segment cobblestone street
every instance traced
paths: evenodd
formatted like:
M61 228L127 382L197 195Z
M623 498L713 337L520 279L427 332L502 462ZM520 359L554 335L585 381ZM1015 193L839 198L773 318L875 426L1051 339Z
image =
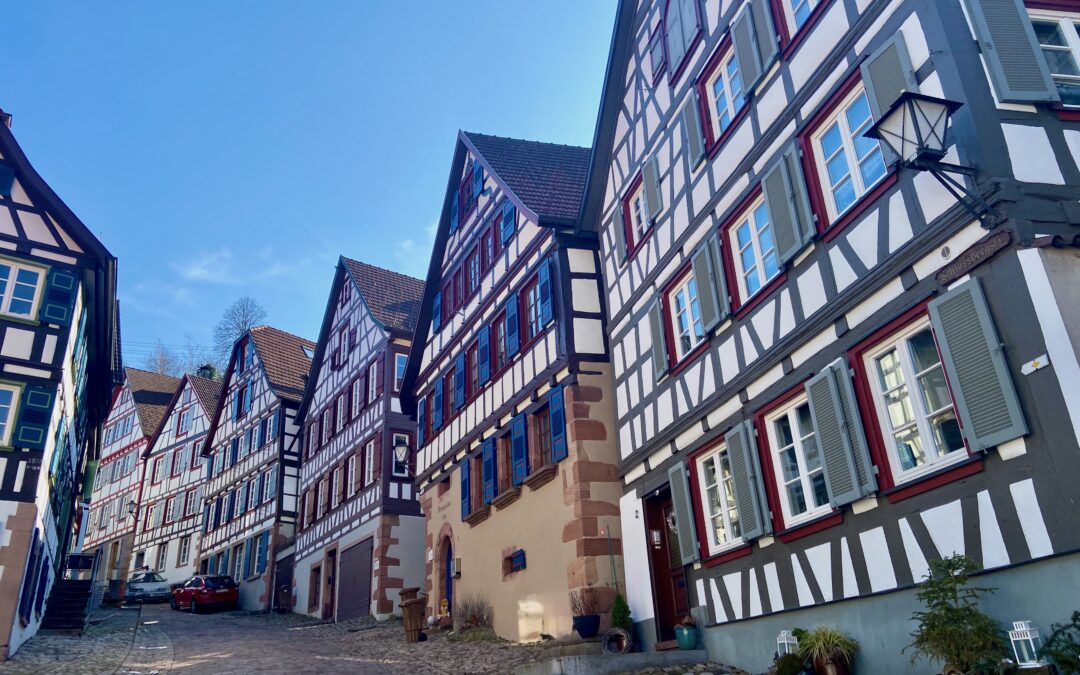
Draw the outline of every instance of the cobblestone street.
M508 673L517 665L539 659L540 648L498 642L450 643L444 636L435 636L428 642L406 645L400 621L379 623L360 621L337 624L316 623L301 615L246 615L235 611L195 615L171 611L167 605L146 605L139 620L138 610L103 610L93 618L95 622L83 637L43 633L22 646L12 659L0 665L0 675L27 675L191 673L363 673L401 675L420 672L439 673Z

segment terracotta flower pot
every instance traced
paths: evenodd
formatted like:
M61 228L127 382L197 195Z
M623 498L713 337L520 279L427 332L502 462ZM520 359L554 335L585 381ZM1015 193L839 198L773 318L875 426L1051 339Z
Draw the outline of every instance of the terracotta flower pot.
M814 670L816 675L851 675L851 670L848 665L843 662L829 658L814 659Z

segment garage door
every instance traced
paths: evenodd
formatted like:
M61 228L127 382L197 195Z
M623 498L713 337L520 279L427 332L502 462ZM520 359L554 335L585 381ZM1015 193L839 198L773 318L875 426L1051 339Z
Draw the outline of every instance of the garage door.
M341 556L338 575L339 587L337 621L344 621L369 615L371 596L373 540L368 539L345 551Z

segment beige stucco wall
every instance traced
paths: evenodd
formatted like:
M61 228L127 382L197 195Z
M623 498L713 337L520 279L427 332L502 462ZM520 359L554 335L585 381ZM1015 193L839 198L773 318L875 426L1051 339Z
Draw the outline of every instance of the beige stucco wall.
M565 387L569 456L558 464L555 478L534 488L523 485L518 499L502 507L492 507L489 517L473 526L461 521L459 470L452 471L448 486L431 485L421 498L427 518L427 541L429 613L437 613L442 591L444 541L450 536L454 557L460 559L460 577L454 581L454 603L471 594L483 595L494 608L494 630L504 638L522 641L539 641L541 633L563 638L573 633L568 591L586 586L597 588L605 612L609 608L613 592L612 565L620 578L622 566L618 511L621 490L617 475L613 398L610 383L610 366L589 366L602 371L600 375L580 375L577 385ZM518 547L525 550L526 570L503 576L503 558ZM609 556L607 535L610 531L614 557Z

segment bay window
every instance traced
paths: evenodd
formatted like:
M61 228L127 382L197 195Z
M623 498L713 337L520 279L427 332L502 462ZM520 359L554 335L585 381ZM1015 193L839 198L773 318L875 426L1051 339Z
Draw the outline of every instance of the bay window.
M0 313L23 318L31 318L35 316L40 298L42 285L45 275L45 269L1 259L0 264Z
M812 138L816 167L822 186L830 223L834 221L886 176L887 169L879 142L862 135L874 122L866 93L862 85L858 85L818 127Z
M729 237L737 272L736 276L741 299L745 300L756 293L780 272L781 268L773 234L770 215L764 199L759 197L743 215L739 217L729 231Z
M768 443L784 519L785 527L809 519L830 509L829 494L809 404L804 394L782 408L765 416Z
M1035 34L1050 73L1062 102L1071 105L1080 105L1080 26L1080 14L1067 14L1056 12L1032 13L1030 17Z
M966 457L965 446L940 358L928 320L923 319L864 354L865 365L892 471L898 482Z
M676 361L680 360L706 339L702 317L696 279L691 272L687 273L668 294L666 300L668 304L670 323L673 331Z
M699 497L703 512L707 542L709 553L713 555L742 542L739 521L739 516L734 494L733 479L729 455L725 446L722 445L696 459Z

